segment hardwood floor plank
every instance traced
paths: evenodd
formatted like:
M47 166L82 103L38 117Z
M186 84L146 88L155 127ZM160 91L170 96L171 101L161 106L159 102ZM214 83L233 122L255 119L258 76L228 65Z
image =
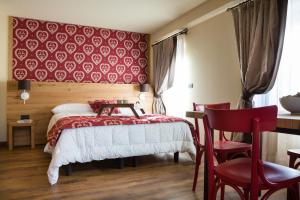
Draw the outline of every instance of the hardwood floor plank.
M28 147L16 147L13 151L9 151L5 148L0 148L0 200L13 199L35 199L42 200L65 199L69 200L79 199L88 200L92 199L111 200L157 200L164 199L181 200L185 199L190 200L201 200L203 197L203 166L201 163L196 194L192 192L192 185L194 168L194 164L188 156L180 154L179 163L174 164L173 154L153 156L149 156L137 157L138 161L137 167L132 167L132 159L125 160L125 167L122 169L116 169L114 165L108 166L113 162L107 161L93 162L85 164L75 164L73 168L74 170L71 176L65 176L62 169L57 185L52 186L48 183L47 174L47 169L51 159L51 156L43 152L43 146L37 146L36 150ZM226 188L226 199L239 199L237 195L230 188ZM285 198L285 191L282 191L270 199L280 200ZM127 166L126 161L129 163Z

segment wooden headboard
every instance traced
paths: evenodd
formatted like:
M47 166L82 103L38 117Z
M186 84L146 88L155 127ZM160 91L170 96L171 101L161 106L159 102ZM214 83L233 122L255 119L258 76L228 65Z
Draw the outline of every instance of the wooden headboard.
M7 86L7 121L14 121L19 119L21 114L29 114L31 118L36 122L35 130L36 138L36 144L46 144L46 133L48 124L51 117L52 116L51 109L57 105L65 103L86 103L90 100L101 99L125 99L132 103L138 102L139 90L139 85L135 84L111 84L89 83L43 82L31 82L30 98L25 104L20 100L17 85L17 81L8 81ZM146 93L146 97L143 103L146 113L152 113L153 92L151 88L150 92ZM15 136L15 144L22 145L28 143L28 136L20 134L22 135Z

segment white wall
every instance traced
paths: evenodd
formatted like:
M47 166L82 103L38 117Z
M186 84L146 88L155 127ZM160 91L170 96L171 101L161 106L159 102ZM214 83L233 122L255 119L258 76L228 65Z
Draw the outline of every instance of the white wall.
M8 66L8 59L9 55L8 48L8 41L9 43L8 36L9 31L8 20L8 16L0 12L0 63L0 142L2 141L6 141L6 132L7 128L6 123L6 84L8 77L8 70L7 72Z
M200 24L190 29L186 37L186 47L185 51L186 61L186 67L190 74L190 81L195 85L191 92L190 100L202 103L213 103L230 101L235 106L237 103L241 90L240 75L234 30L232 16L228 13L223 13Z

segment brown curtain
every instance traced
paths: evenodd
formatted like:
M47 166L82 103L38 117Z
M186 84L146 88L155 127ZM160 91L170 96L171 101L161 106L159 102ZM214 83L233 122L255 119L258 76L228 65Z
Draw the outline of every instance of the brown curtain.
M240 99L239 108L250 108L254 105L252 101L255 94L260 94L267 93L274 85L280 62L283 45L287 10L287 0L253 0L242 4L232 9L232 13L233 17L237 42L239 60L240 64L242 88L242 94ZM237 134L236 141L249 141L249 138L244 138L241 134Z
M175 69L176 51L177 41L177 37L171 37L167 39L166 39L161 42L158 43L153 46L153 61L154 83L154 93L153 112L155 113L162 114L166 114L166 108L163 102L162 96L164 92L168 89L172 87L174 81Z

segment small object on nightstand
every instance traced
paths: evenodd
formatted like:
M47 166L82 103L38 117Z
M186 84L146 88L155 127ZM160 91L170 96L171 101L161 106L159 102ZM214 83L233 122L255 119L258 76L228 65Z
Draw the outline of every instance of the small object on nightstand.
M13 129L16 127L29 127L30 129L30 135L31 147L32 149L35 148L35 138L34 125L35 125L34 121L30 119L25 119L27 120L20 120L13 122L9 122L8 125L9 129L8 130L8 142L9 150L12 150L14 145Z
M30 119L20 119L22 120L17 120L17 123L31 123L34 121Z

